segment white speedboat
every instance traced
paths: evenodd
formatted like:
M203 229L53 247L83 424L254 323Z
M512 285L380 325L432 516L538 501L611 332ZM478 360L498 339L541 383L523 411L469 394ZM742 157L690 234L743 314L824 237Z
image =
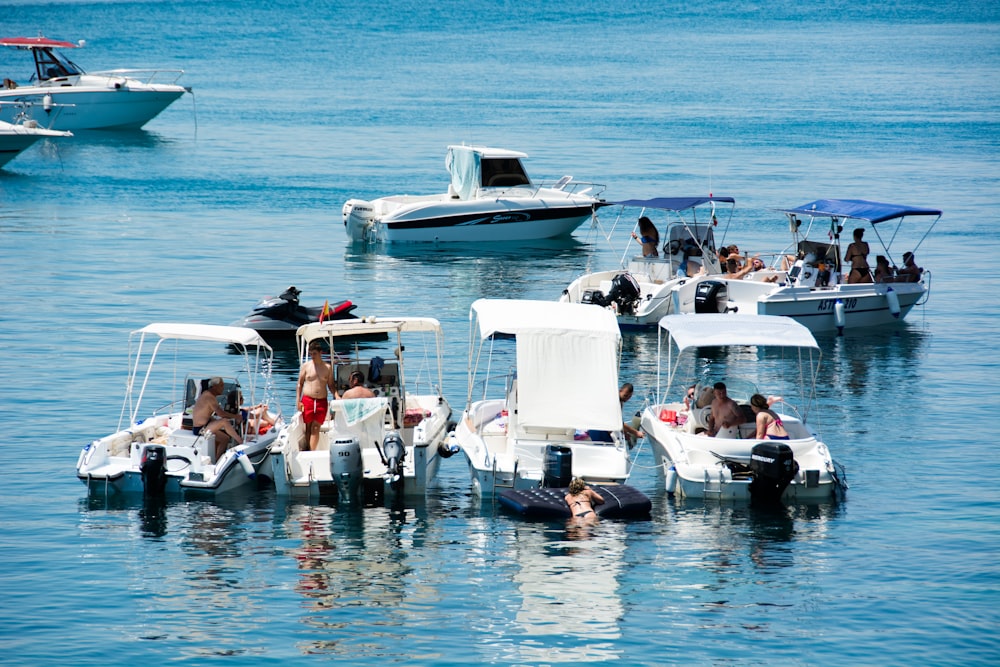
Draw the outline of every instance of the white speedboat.
M56 137L70 137L73 133L40 128L34 121L27 121L14 124L0 121L0 167L2 167L40 139Z
M769 502L778 501L821 501L837 499L847 488L845 473L807 422L808 408L815 403L815 384L821 353L810 331L792 319L772 316L709 314L697 317L670 314L659 322L657 399L643 411L641 424L664 476L666 492L686 497ZM784 398L769 398L788 435L788 440L758 439L755 415L748 402L754 394L763 394L746 376L758 377L770 384L773 378L795 377L787 365L792 362L773 352L785 350L796 356L804 408L801 414ZM724 382L728 394L738 405L745 422L722 429L714 436L707 435L713 388L716 381ZM718 360L724 359L725 376L703 376L695 383L693 375L681 375L693 371L697 349L722 348ZM689 402L667 399L673 392L681 396L694 383L695 389ZM743 367L744 376L731 375Z
M929 294L931 274L928 270L912 281L902 274L871 282L850 284L846 282L850 270L842 270L840 236L845 222L860 221L873 230L889 262L893 263L892 244L910 236L902 234L904 221L913 218L933 218L929 225L910 250L916 250L941 216L939 210L859 200L819 200L799 207L782 211L788 218L793 237L791 245L771 256L770 266L739 279L725 279L715 276L702 276L674 288L674 313L706 313L731 312L792 317L814 332L832 331L880 325L902 320L914 306L925 302ZM822 221L817 231L824 240L820 242L807 240L816 220Z
M715 275L721 271L715 244L716 203L730 204L729 219L736 201L729 197L709 197L666 197L615 202L608 205L620 207L609 237L613 234L626 211L636 212L635 217L646 216L659 228L664 228L662 249L657 248L657 256L644 256L641 251L632 254L633 247L640 248L630 238L619 268L585 274L569 284L560 297L561 302L593 304L612 309L622 330L655 328L660 318L673 312L672 289L698 274ZM698 223L697 208L710 205L705 221Z
M0 119L12 123L18 112L13 105L23 105L30 118L45 128L63 130L122 129L139 129L191 88L176 84L183 70L155 70L121 69L88 73L56 50L78 48L83 45L40 37L0 38L0 45L31 52L34 63L34 73L25 84L5 78L0 89L0 102L14 103L0 106Z
M623 418L617 390L621 335L612 312L586 305L540 301L479 299L472 304L467 405L452 437L467 459L474 493L483 499L492 498L501 490L567 486L573 477L581 477L590 483L623 484L629 475L629 450L622 432Z
M321 427L316 451L309 451L301 412L297 411L272 448L275 487L278 495L314 498L327 496L340 502L393 503L414 496L422 497L439 469L441 459L452 456L446 441L452 411L442 392L443 331L436 319L407 317L385 318L367 317L354 320L338 320L302 325L296 333L302 360L308 360L308 344L322 339L335 354L332 360L338 392L347 390L351 374L359 370L374 397L330 400L328 416ZM412 361L404 365L404 349Z
M280 414L263 395L266 390L273 351L257 333L247 328L175 323L154 323L131 333L129 347L129 370L124 401L116 431L85 446L78 459L76 473L92 493L127 493L189 497L210 496L256 485L270 474L269 448L281 423ZM220 403L231 413L243 407L237 402L241 396L249 406L264 406L268 424L249 419L241 424L243 444L231 446L218 457L216 453L216 435L206 430L195 436L191 422L191 411L199 394L213 377L221 377L225 384ZM206 349L222 345L230 349L206 362ZM231 366L232 351L242 362L234 375L220 370Z
M598 197L605 187L573 181L568 175L551 185L531 182L521 161L527 154L509 150L463 145L448 147L445 161L451 180L447 193L426 195L394 195L369 201L350 199L343 206L343 219L348 237L354 242L375 243L420 242L496 242L534 240L568 236L592 216L597 207L603 203Z

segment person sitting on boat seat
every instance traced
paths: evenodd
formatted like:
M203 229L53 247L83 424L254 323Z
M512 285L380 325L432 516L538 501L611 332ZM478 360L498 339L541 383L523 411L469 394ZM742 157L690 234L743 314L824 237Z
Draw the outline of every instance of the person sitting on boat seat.
M895 281L895 272L894 267L890 266L887 257L883 255L878 255L876 261L876 268L874 273L875 283L886 283Z
M922 268L916 265L913 252L906 252L903 256L904 265L897 271L897 282L917 282L920 280L923 270Z
M717 382L713 385L714 399L711 406L711 413L707 418L708 429L706 432L708 436L724 438L739 438L738 426L743 420L743 416L738 404L728 396L726 385L722 382Z
M750 398L750 406L755 415L756 439L789 440L790 436L783 426L781 419L769 406L769 402L763 395L755 394Z
M726 263L727 272L724 277L728 279L742 279L753 270L753 263L749 262L741 268L737 259L732 258L732 253Z
M349 388L342 394L335 393L335 399L371 398L375 396L373 392L365 386L365 377L362 371L356 370L349 375Z
M251 441L257 436L265 433L275 425L275 420L269 416L267 405L263 403L252 406L244 406L242 393L237 389L233 389L227 395L225 407L227 411L234 412L239 411L242 422L245 426L245 432Z
M208 381L206 389L198 396L192 411L192 432L196 437L204 431L214 434L216 446L215 457L216 461L225 452L231 439L240 445L243 441L236 428L229 420L234 420L236 424L241 423L242 418L239 412L229 412L223 409L217 399L226 389L221 377L213 377Z
M642 245L642 251L643 257L658 257L659 234L653 222L646 216L641 216L638 220L639 235L632 231L632 238L639 241Z
M14 80L7 78L3 78L3 88L8 89L14 89L18 87L18 84Z
M595 506L605 502L602 496L590 488L583 479L577 477L572 480L568 488L568 492L564 498L574 518L581 522L593 522L597 520Z

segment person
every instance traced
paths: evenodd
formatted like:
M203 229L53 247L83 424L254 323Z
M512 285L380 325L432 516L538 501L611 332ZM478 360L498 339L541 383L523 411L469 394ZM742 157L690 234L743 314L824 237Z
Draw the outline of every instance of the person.
M728 279L742 279L753 270L753 263L749 262L741 268L737 259L734 259L731 252L727 261L727 272L724 277Z
M687 389L684 396L683 401L686 410L690 411L692 407L696 407L696 400L695 396L696 388L696 384L691 384Z
M579 521L593 522L597 520L595 506L605 502L602 496L591 489L582 478L577 477L572 480L568 488L568 492L565 496L565 500L573 517Z
M334 398L341 399L373 398L375 394L365 386L365 377L362 371L356 370L349 375L349 387L343 394L339 394L334 390Z
M761 271L765 269L765 264L762 260L755 256L750 263L752 268L751 270L755 272L757 271Z
M872 283L872 277L870 269L867 262L867 257L870 251L868 244L862 240L864 232L864 228L856 228L853 233L854 241L849 245L845 254L844 260L852 265L848 277L847 284L866 283Z
M732 438L739 437L738 426L743 420L742 413L737 403L728 396L726 385L722 382L717 382L713 385L714 397L711 406L711 413L707 419L708 426L707 435L715 437L723 437Z
M328 389L336 395L332 367L323 360L323 344L318 340L314 340L309 343L308 350L311 358L301 366L298 380L296 405L301 413L304 426L304 441L300 444L300 448L315 451L318 445L320 429L328 414Z
M632 231L632 238L639 241L642 245L642 251L643 257L658 257L659 233L651 219L646 216L642 216L638 219L639 235Z
M236 428L230 420L234 420L237 424L241 423L242 417L238 411L232 412L224 410L218 401L218 397L224 392L225 386L221 377L213 377L208 380L207 386L198 397L192 409L192 431L195 436L201 435L204 430L215 435L215 459L218 460L225 452L231 439L240 445L243 441Z
M874 278L875 282L879 283L894 282L895 272L892 266L889 265L887 257L883 255L878 255L876 259L876 268L874 274Z
M769 406L769 401L763 395L753 394L750 400L751 408L756 415L756 439L789 440L790 436L783 426L781 419Z
M898 270L897 274L900 282L917 282L920 280L923 270L922 268L916 265L913 252L905 252L903 256L904 265Z
M227 396L226 407L231 410L239 410L246 434L251 439L258 435L262 435L272 428L276 422L269 414L267 405L263 403L252 406L244 406L242 392L233 388Z
M623 422L623 431L630 446L634 446L636 441L644 437L644 433L627 422ZM624 404L634 395L634 386L630 383L624 383L619 390L619 398L624 412Z

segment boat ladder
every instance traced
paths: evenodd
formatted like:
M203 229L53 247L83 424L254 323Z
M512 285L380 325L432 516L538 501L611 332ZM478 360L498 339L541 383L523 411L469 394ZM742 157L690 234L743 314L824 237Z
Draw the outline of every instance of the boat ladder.
M518 465L519 461L515 459L513 472L510 474L509 478L505 475L501 476L498 472L497 465L497 458L494 456L492 468L493 495L495 499L497 489L511 489L515 488L515 482L517 477Z
M721 470L717 478L713 479L710 469L705 469L704 473L703 494L706 497L717 495L721 497L723 490L722 488L723 484Z

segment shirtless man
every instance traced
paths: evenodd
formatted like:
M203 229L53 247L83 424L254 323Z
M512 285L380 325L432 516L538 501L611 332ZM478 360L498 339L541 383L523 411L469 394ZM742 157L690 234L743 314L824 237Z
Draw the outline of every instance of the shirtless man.
M323 344L318 340L314 340L309 343L308 349L311 359L301 366L298 380L296 404L302 415L305 430L303 443L299 447L304 450L307 446L309 451L315 451L318 445L320 429L328 414L328 389L336 395L332 367L322 359Z
M361 371L355 370L349 375L349 387L342 395L338 395L335 389L334 394L335 398L340 399L372 398L376 395L365 386L365 376Z
M597 520L597 516L594 506L604 504L604 499L587 485L582 478L574 478L570 484L565 499L574 518L581 522L593 522Z
M743 416L737 403L727 395L726 385L721 382L716 382L713 387L715 397L711 406L711 413L707 420L709 428L706 434L713 436L730 437L738 437L738 433L733 432L743 420Z
M216 461L224 454L231 438L238 444L242 444L242 438L229 420L234 419L238 425L242 418L239 412L231 413L223 410L217 399L224 392L225 386L221 377L214 377L209 380L207 389L198 396L192 411L192 433L197 436L204 430L215 435L215 457Z

